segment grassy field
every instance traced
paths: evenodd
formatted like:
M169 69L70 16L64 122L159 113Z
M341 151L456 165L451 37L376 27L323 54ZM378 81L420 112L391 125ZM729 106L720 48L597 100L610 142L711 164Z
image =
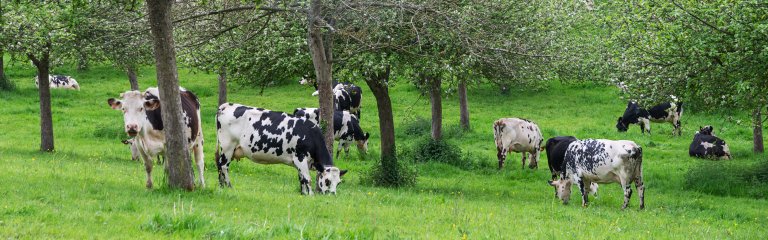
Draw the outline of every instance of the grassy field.
M751 131L746 113L732 113L742 124L724 120L726 116L698 113L688 110L683 115L683 137L671 137L671 124L653 124L654 136L643 136L635 125L626 133L618 133L614 126L625 105L615 88L588 84L568 85L553 83L544 91L511 90L510 94L502 95L492 86L472 87L469 92L472 132L458 131L458 101L455 95L444 100L446 138L461 148L463 156L475 163L471 171L440 163L417 164L419 180L415 187L399 189L377 188L361 184L364 172L374 164L378 154L378 127L375 99L364 86L362 127L371 132L370 155L361 157L354 148L349 159L336 159L336 165L349 170L337 196L300 196L294 168L280 165L260 165L245 161L232 163L232 189L219 189L213 159L215 140L216 76L181 70L181 84L201 96L204 127L207 188L189 193L160 188L149 190L144 189L144 167L130 160L129 149L119 141L128 137L122 132L122 114L108 107L105 100L129 89L123 73L105 65L80 74L65 66L52 72L73 75L83 87L81 91L52 91L56 152L39 153L38 96L33 82L34 70L25 64L15 64L6 71L18 87L15 92L0 92L0 236L4 239L154 239L158 238L289 239L518 239L522 238L639 239L713 239L717 238L766 239L768 215L765 199L710 195L688 189L684 183L687 170L706 164L730 166L755 164L765 161L764 156L751 154ZM600 198L592 200L589 208L582 208L575 194L571 205L564 205L553 197L553 189L545 183L549 177L544 154L538 170L520 169L519 154L512 154L503 170L495 171L496 155L491 126L495 119L514 116L527 118L539 123L545 138L557 135L574 135L580 138L630 139L643 146L646 189L646 210L638 210L636 194L627 210L621 212L622 192L618 184L600 186ZM316 107L317 99L311 96L312 89L291 83L267 89L259 96L259 89L230 85L230 101L274 110L289 111L296 107ZM396 83L391 90L394 108L399 150L406 153L421 137L404 134L404 129L418 129L418 118L429 118L428 99L408 83ZM688 157L687 151L693 132L706 123L715 125L717 134L729 142L735 161L713 162ZM154 84L154 71L146 67L139 75L142 89ZM162 166L157 166L154 175L156 186L163 186ZM751 186L727 186L747 191Z

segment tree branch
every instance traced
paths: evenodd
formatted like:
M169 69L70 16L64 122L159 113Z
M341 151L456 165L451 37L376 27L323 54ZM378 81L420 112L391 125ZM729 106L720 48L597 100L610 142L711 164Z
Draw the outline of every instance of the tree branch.
M255 10L255 9L269 12L273 13L278 12L305 12L308 10L301 8L286 8L266 7L262 6L258 7L254 5L250 5L248 6L243 6L208 12L187 17L179 19L173 21L174 24L203 17L214 15L222 14L232 12L250 10Z
M733 33L723 29L721 29L706 21L702 19L683 8L684 7L673 0L670 0L671 4L672 3L681 10L685 11L684 12L692 17L701 23L707 26L712 29L724 34L731 36L735 35Z

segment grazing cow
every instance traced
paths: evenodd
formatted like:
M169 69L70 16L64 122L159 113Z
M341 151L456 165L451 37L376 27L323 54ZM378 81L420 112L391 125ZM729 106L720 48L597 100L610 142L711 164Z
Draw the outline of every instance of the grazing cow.
M216 118L217 124L217 148L216 161L219 172L219 181L222 186L231 186L228 169L232 160L246 157L257 163L266 164L284 164L294 166L298 171L301 193L311 195L312 191L310 183L310 168L314 167L317 171L317 189L322 193L336 193L337 186L341 181L341 177L348 171L335 167L324 141L323 135L319 127L314 123L305 118L291 116L286 113L251 107L238 104L226 103L219 107Z
M370 134L366 132L364 133L360 126L358 118L347 111L334 111L334 138L340 142L337 149L336 156L338 159L342 147L347 157L349 156L349 146L355 141L359 151L366 154L368 147L368 141ZM318 125L319 122L319 108L296 108L293 113L294 116L299 117L304 117Z
M629 101L623 116L618 118L616 126L619 132L624 132L628 130L629 124L639 124L641 128L641 132L645 134L646 130L650 135L651 131L650 122L669 122L674 126L673 135L681 135L681 124L680 120L682 115L683 108L682 107L682 103L670 102L657 105L651 108L650 111L640 107L636 102Z
M361 112L362 88L352 83L346 82L338 82L334 79L332 83L333 89L335 109L339 111L349 111L359 118L360 120ZM312 84L316 91L311 94L316 97L319 93L316 81L305 76L298 82L303 85Z
M497 149L497 155L499 162L499 169L501 169L508 153L512 151L522 153L522 166L525 167L525 162L528 154L531 153L531 160L529 164L529 168L533 169L537 167L539 157L541 149L541 145L543 138L538 126L534 123L528 120L516 118L502 118L494 122L494 136Z
M119 99L109 98L108 103L112 108L123 112L125 133L134 138L132 146L135 146L144 160L147 177L146 188L153 188L151 173L153 165L152 160L159 156L164 156L166 139L163 130L163 121L161 115L161 107L158 88L147 88L144 93L137 91L128 91L121 94ZM180 87L180 95L184 122L186 127L184 133L188 142L188 146L193 153L198 172L200 186L205 187L204 175L203 138L200 115L200 104L197 95Z
M588 203L588 194L591 183L610 183L619 182L624 190L624 202L622 209L627 208L632 192L630 183L634 182L640 197L640 209L644 209L644 189L642 171L642 148L634 142L625 140L586 139L573 141L567 148L563 164L564 171L559 180L547 181L558 191L558 196L566 205L569 201L571 192L571 184L576 183L582 195L582 206L586 207Z
M552 175L552 180L556 180L563 172L563 163L566 151L571 143L578 140L578 139L572 136L559 136L548 139L544 147L542 148L546 149L546 152L548 160L548 165ZM597 183L593 182L590 186L590 193L597 197L597 191L598 187ZM555 196L557 196L557 189L555 192Z
M728 146L725 141L713 135L713 127L709 126L705 126L695 133L693 140L689 148L689 155L692 157L707 158L727 160L731 159L731 155Z
M69 89L80 90L80 87L77 81L73 78L69 76L59 75L49 75L50 88L56 88ZM35 84L38 89L39 87L39 79L37 75L35 78Z

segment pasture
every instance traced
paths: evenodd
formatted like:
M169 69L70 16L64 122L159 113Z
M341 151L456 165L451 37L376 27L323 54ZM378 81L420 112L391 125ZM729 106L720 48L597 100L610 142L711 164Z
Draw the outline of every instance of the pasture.
M123 120L120 112L109 108L105 100L130 88L123 73L108 66L95 66L90 71L78 73L71 67L57 68L52 73L72 75L81 84L81 91L51 90L56 148L54 153L39 153L39 132L38 95L33 81L34 69L18 62L6 70L18 88L15 92L0 92L0 239L100 239L119 238L142 239L172 238L259 239L477 239L564 238L595 239L615 238L630 239L764 239L768 236L766 199L712 195L688 189L684 183L687 170L703 165L729 166L758 164L765 161L765 156L751 154L751 132L747 112L727 113L737 121L725 121L726 115L701 113L685 109L682 120L682 137L671 137L671 124L652 124L653 136L642 136L637 125L632 125L627 133L618 133L614 125L626 106L615 87L589 84L563 84L553 81L546 90L513 89L505 96L492 86L475 86L468 89L472 131L463 133L458 127L459 111L457 96L447 96L443 104L445 139L461 148L463 157L472 162L470 167L462 168L440 163L413 164L420 174L416 187L396 189L371 187L360 182L378 157L378 120L374 98L363 82L362 128L371 133L370 153L363 157L353 147L349 159L333 159L340 168L349 170L335 196L301 196L294 168L282 165L259 165L246 160L233 163L231 169L232 189L219 189L214 161L216 94L216 76L179 69L181 85L196 93L201 99L205 147L207 188L188 193L165 189L161 165L154 172L156 190L144 189L144 165L130 160L130 151L119 141L127 138L122 129ZM496 153L491 125L499 117L521 117L533 120L539 125L545 138L561 135L572 135L582 138L632 139L644 148L644 172L646 187L646 210L638 210L638 196L633 196L627 210L621 212L622 192L618 184L601 185L598 199L591 199L589 208L582 208L576 188L570 205L564 205L553 196L553 189L546 182L550 175L543 152L538 170L520 169L520 154L511 153L503 170L496 170ZM425 135L429 134L428 124L419 125L419 118L429 119L429 99L403 78L391 87L400 161L410 161L409 149ZM229 101L274 110L291 112L295 107L316 107L318 100L310 95L314 89L291 82L267 88L261 96L257 88L230 84ZM699 125L715 125L717 134L728 142L735 160L715 162L688 157L688 146ZM143 68L139 75L141 90L154 85L154 68ZM727 186L737 191L750 191L751 186Z

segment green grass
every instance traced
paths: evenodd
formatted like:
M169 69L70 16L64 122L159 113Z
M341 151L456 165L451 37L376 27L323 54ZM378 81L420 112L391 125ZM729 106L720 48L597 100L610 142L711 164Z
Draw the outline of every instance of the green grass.
M447 142L461 147L462 157L475 164L471 171L441 163L417 164L419 180L415 187L398 189L371 187L360 183L378 155L379 137L375 100L365 86L361 126L371 132L370 155L365 158L352 149L350 159L335 159L341 169L350 169L336 196L300 196L294 168L280 165L257 165L246 160L232 163L232 189L219 189L213 159L215 141L216 77L183 70L179 72L182 85L200 95L204 127L207 188L189 193L163 188L162 166L156 166L154 176L158 190L144 189L144 167L130 160L130 152L119 140L124 139L121 113L107 107L106 100L129 88L123 73L105 65L80 74L69 67L57 69L53 73L73 75L83 87L81 91L52 91L56 153L40 153L37 91L33 83L34 70L26 64L16 63L6 71L17 87L16 92L0 92L0 238L18 239L195 238L237 239L346 239L456 239L466 236L470 239L571 238L592 239L616 238L637 239L708 239L723 238L764 239L768 237L766 199L706 194L687 186L685 177L688 171L704 165L754 165L765 161L764 156L751 154L751 133L746 112L733 116L742 121L741 125L722 120L726 117L686 111L683 117L683 137L671 137L671 124L653 124L654 136L643 136L635 125L626 133L618 133L613 126L626 105L613 87L551 83L549 89L537 92L514 88L509 95L501 95L493 86L480 86L469 89L472 132L458 131L459 111L456 96L445 99L443 108ZM502 172L495 170L496 155L491 126L495 119L514 116L530 119L538 123L546 138L558 135L574 135L581 138L631 139L645 148L646 210L638 211L636 196L627 210L621 212L622 192L617 184L600 186L600 195L586 210L577 202L564 206L553 197L553 189L545 183L549 176L544 155L539 170L520 169L520 154L512 154ZM429 119L428 99L405 81L400 81L391 89L400 159L407 162L413 147L428 132L409 125L417 117ZM229 101L283 111L318 105L311 89L292 83L266 89L261 96L256 88L230 84ZM687 157L687 150L694 131L706 124L716 125L716 134L728 141L735 159L730 162L713 162ZM154 84L154 71L146 67L139 74L141 89ZM753 186L735 185L726 187L747 191Z

